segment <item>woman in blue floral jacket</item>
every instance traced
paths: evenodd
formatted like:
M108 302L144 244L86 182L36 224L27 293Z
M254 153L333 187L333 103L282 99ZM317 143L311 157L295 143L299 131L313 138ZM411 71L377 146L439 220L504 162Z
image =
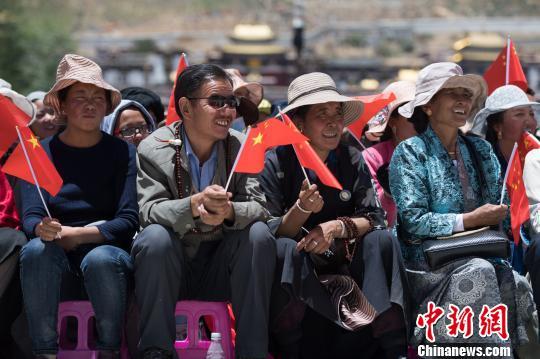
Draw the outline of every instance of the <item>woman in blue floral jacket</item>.
M395 150L390 167L390 187L398 208L398 232L403 251L411 292L419 314L426 313L429 301L444 309L447 315L450 311L450 304L456 305L461 310L469 305L474 313L473 336L465 340L462 336L454 337L448 335L446 316L435 324L436 343L453 343L457 342L507 344L514 348L528 341L525 328L533 320L535 311L530 288L525 279L512 270L506 262L471 257L453 261L437 269L430 269L425 261L422 249L422 241L475 228L499 224L507 215L507 205L498 205L501 191L500 166L489 144L478 138L465 138L460 135L459 129L479 106L485 96L485 84L481 77L473 75L463 75L461 68L454 63L437 63L428 66L421 71L418 79L415 99L399 109L400 114L414 121L420 134L401 143ZM484 305L492 307L502 303L507 304L509 340L504 340L497 336L479 336L478 319ZM412 340L415 345L425 342L424 328L417 324ZM475 155L480 168L475 167Z

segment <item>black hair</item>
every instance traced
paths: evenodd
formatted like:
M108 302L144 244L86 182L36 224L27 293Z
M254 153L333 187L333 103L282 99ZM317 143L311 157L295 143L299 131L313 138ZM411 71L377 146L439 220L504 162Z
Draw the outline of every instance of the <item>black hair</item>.
M420 106L415 108L413 113L411 117L407 119L413 124L415 130L418 134L422 134L427 129L429 122L429 118L427 115Z
M213 64L200 64L189 66L177 77L176 86L174 90L175 109L179 117L182 117L178 102L180 98L185 97L189 98L194 96L207 81L218 79L228 81L232 86L233 84L231 78L225 71L225 70L218 66Z
M485 139L493 146L497 143L498 139L497 131L495 129L495 125L498 124L502 123L504 114L504 110L500 112L494 113L486 117L487 128L486 135Z
M305 120L307 113L311 107L313 105L304 105L289 111L289 115L291 119L298 118Z
M535 91L532 88L528 87L527 88L525 92L527 95L534 96L536 95Z
M156 123L162 122L165 118L164 113L164 108L163 104L159 95L153 91L149 89L141 87L128 87L121 90L122 98L135 101L141 104L145 108L152 114L156 116Z

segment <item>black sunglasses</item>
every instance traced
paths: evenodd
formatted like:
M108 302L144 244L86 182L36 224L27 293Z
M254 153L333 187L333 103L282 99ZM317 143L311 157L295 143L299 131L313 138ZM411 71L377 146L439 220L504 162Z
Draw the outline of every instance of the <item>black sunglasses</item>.
M231 96L212 95L208 97L201 97L197 98L191 97L187 99L192 100L197 100L206 99L209 105L215 109L220 109L226 106L229 108L238 108L240 104L240 99L237 97L231 95Z

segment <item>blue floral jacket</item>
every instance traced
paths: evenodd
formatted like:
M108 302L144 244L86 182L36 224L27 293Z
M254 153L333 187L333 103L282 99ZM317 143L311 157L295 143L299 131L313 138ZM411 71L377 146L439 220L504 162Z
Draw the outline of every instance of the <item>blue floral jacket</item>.
M397 229L406 262L423 260L421 245L422 240L441 236L451 235L457 214L464 213L464 198L458 171L444 147L432 128L428 127L424 133L406 140L397 146L390 164L390 188L398 209ZM473 156L468 150L467 145L461 135L458 139L459 150L466 168L470 185L474 191L478 207L486 203L498 204L500 197L502 182L500 178L500 165L489 143L479 138L473 137L467 138L477 153L485 178L485 188L484 193L487 198L483 198Z

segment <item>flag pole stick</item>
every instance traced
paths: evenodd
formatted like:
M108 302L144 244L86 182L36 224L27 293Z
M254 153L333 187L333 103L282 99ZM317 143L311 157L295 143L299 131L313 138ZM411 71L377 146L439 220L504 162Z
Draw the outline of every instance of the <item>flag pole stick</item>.
M229 186L240 156L246 143L248 138L249 138L249 134L251 130L251 126L248 126L246 133L246 138L242 144L236 156L235 161L232 168L225 186L225 192L227 192Z
M38 192L45 209L49 218L53 218L52 217L44 199L41 189L38 182L37 177L34 170L32 165L23 139L18 126L15 126L18 135L19 141L19 143L23 151L33 179Z
M508 85L509 83L509 79L510 61L510 48L511 42L510 35L508 35L507 38L507 43L506 60L505 85Z
M509 173L515 154L517 150L517 142L515 142L512 153L511 154L505 174L502 187L500 202L500 205L504 204L503 203L504 196L506 187L506 183Z
M304 167L303 167L300 162L300 166L306 180L309 188L311 185L311 183L308 176L306 171ZM282 107L278 106L278 115L281 119L283 123L284 121L282 114L281 108ZM295 147L293 143L292 145L296 156L298 159L298 155Z

